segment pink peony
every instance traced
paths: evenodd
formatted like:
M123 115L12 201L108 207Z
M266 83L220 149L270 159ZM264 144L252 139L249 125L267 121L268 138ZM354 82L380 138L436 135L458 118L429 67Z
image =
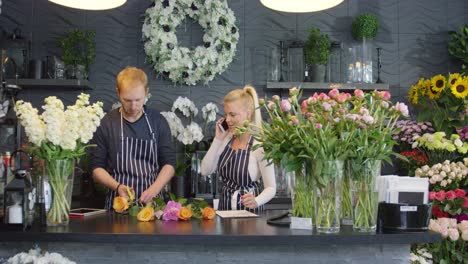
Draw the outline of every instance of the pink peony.
M383 99L388 100L391 98L391 94L387 91L379 91L378 93L379 97Z
M437 221L433 219L430 219L429 225L429 229L435 232L440 233L441 229L441 227Z
M284 98L281 102L281 108L283 112L287 112L291 110L291 105L289 101L285 99Z
M442 190L438 192L435 195L435 199L439 201L443 201L445 199L446 195L445 191Z
M338 96L339 94L339 90L335 88L331 90L330 90L328 94L328 95L330 98L334 98Z
M451 191L446 192L446 199L450 200L454 200L456 197L456 196L455 192L450 190Z
M274 102L270 101L267 106L269 110L272 110L276 108L276 104Z
M299 91L297 87L294 87L289 89L289 94L292 96L297 96L299 92Z
M325 100L330 98L326 95L326 94L322 92L323 93L320 93L318 97L320 100Z
M456 197L460 198L464 198L466 196L466 192L464 190L460 189L456 189L455 191Z
M316 123L315 126L315 128L320 129L322 128L322 124L320 123Z
M277 101L281 100L279 99L281 98L277 95L273 95L272 98L272 100Z
M328 112L329 112L333 109L332 108L330 104L326 102L324 102L323 105L322 104L324 110Z
M339 94L335 99L338 103L342 103L346 102L347 99L349 99L348 95L350 94L346 94L342 93L343 94Z
M176 221L178 220L178 213L182 207L181 204L173 201L169 201L166 206L163 213L163 220L167 221L171 220Z
M364 92L362 90L358 89L357 88L354 92L354 95L359 98L364 98Z
M435 195L436 193L432 191L430 192L429 193L429 200L434 200L435 199Z
M408 106L407 105L403 103L398 102L394 105L396 106L393 106L395 110L399 112L404 116L408 116L409 114Z

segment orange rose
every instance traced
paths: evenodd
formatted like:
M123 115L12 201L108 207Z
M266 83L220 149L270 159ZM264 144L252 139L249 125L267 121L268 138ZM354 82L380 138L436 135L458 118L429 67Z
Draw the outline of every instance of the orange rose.
M192 212L189 208L185 207L183 207L179 210L178 214L178 218L182 220L187 220L191 218L192 216Z
M154 215L154 209L151 207L146 207L142 209L141 209L139 213L137 215L137 219L140 221L149 221L154 220L155 216Z
M118 213L122 213L129 208L129 204L127 199L123 197L119 196L118 196L114 198L113 203L113 209Z
M209 220L214 219L214 218L216 214L215 210L211 207L205 207L202 211L203 220L204 219Z

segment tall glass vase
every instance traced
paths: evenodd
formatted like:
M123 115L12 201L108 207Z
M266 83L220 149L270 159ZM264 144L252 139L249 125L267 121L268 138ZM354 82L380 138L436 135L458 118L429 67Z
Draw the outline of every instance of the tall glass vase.
M71 200L73 188L73 184L75 163L74 159L57 160L51 159L53 160L45 160L44 172L45 190L50 190L51 197L45 199L50 201L50 205L46 204L47 212L47 226L54 226L67 225L69 222L69 215L71 204Z
M344 167L345 165L343 176L342 185L341 200L342 198L341 205L341 221L342 225L352 225L353 223L352 210L352 205L350 187L350 182L351 176L349 172L351 171L348 167L349 163L350 162L346 161Z
M353 209L353 230L361 232L375 232L377 223L378 201L377 178L380 174L381 168L381 160L367 160L363 161L353 160L348 160L347 169L350 176L350 191Z
M313 198L314 194L313 189L310 182L310 177L308 177L305 169L294 172L289 172L285 173L289 181L289 185L292 203L292 209L291 228L296 229L313 229L313 222L314 215Z
M313 161L313 178L316 185L316 193L314 206L315 208L315 220L317 231L321 233L336 233L340 231L341 195L341 183L343 176L343 170L344 162L341 160L332 160L328 161L318 160Z

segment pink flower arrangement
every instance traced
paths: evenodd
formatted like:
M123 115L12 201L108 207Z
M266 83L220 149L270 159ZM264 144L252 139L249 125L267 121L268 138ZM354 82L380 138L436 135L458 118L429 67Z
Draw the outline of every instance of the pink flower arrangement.
M454 189L456 190L445 191L443 190L436 192L433 191L429 192L429 199L433 204L433 215L437 217L447 216L441 212L444 212L451 216L454 216L468 213L468 198L465 191L461 189Z
M392 138L397 142L398 142L403 149L408 150L412 149L411 146L414 142L414 136L421 136L426 133L431 133L435 131L430 122L418 122L411 120L399 120L396 125L398 133L394 134Z
M430 188L435 191L444 190L451 190L465 186L467 186L468 182L468 158L464 158L463 162L451 162L447 160L442 163L436 164L430 167L425 165L420 168L416 169L415 174L416 177L425 177L429 178Z
M437 219L431 219L429 223L429 229L440 234L444 238L440 243L426 244L427 251L432 254L433 263L461 263L468 258L468 244L465 242L468 241L468 221L462 221L457 224L457 220L452 218L439 218Z

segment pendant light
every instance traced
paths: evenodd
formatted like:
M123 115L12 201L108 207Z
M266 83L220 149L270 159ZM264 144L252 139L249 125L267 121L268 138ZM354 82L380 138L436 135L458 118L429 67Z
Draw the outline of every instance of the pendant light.
M116 8L124 4L127 0L72 0L48 0L51 2L64 6L78 9L91 10L104 10Z
M302 13L319 11L324 10L331 8L340 4L344 0L287 0L289 1L281 0L260 0L261 3L268 8L278 11L294 13Z

